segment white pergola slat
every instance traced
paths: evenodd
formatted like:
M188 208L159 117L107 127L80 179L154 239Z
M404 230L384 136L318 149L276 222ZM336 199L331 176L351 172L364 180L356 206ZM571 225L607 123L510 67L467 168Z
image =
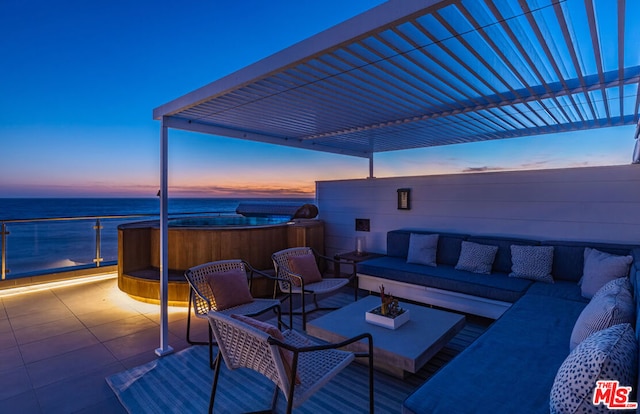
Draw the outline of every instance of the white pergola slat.
M377 152L631 124L637 120L639 103L640 48L632 46L640 40L640 27L627 16L640 15L639 2L620 0L481 0L449 1L393 0L154 110L154 119L171 118L182 128L204 132L202 126L215 127L209 133L365 157ZM470 122L479 124L474 127L464 126Z
M171 128L368 158L380 152L636 124L640 105L640 25L632 18L640 16L640 0L392 0L153 110L154 119L162 121L163 129Z

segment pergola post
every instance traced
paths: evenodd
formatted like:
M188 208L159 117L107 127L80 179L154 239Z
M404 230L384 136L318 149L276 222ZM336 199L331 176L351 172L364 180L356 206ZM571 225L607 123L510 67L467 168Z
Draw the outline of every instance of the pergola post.
M173 352L173 348L168 345L168 240L168 129L165 118L163 116L161 127L160 160L160 248L159 256L160 258L160 347L154 351L159 356L163 356Z

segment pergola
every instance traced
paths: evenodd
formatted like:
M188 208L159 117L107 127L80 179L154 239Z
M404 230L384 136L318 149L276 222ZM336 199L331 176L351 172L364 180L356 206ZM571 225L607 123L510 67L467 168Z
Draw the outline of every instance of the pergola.
M168 278L167 161L169 128L368 158L373 177L373 155L380 152L635 124L640 106L640 25L632 18L640 15L640 1L632 0L391 0L249 66L154 109L153 118L161 121L161 346L156 352L161 355L172 351L167 342L167 282Z

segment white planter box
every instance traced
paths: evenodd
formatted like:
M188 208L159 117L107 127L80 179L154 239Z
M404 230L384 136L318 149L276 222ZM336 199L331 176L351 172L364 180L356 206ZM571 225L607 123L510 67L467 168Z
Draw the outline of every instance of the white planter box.
M395 330L401 326L405 323L410 320L410 313L408 309L405 309L403 313L393 318L377 314L370 311L365 313L365 318L367 322L376 325L389 329Z

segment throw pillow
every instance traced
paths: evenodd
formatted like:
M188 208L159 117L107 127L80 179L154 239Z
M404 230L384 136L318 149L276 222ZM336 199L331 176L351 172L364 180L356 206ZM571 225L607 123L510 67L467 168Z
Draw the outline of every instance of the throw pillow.
M633 260L632 256L624 256L614 255L590 248L585 248L584 253L584 261L583 276L580 283L581 287L582 296L586 298L590 298L604 285L611 280L629 276L629 267Z
M301 276L305 285L322 281L322 276L320 272L314 254L304 254L289 257L289 266L292 272ZM295 277L292 282L296 286L301 286L300 281Z
M407 259L407 263L413 263L437 267L436 258L437 247L439 236L438 234L423 234L411 233L410 235Z
M248 316L236 314L232 314L231 317L249 325L261 331L266 333L275 339L281 342L285 342L285 339L282 333L277 327L266 322L261 321ZM290 381L293 361L293 352L283 348L279 348L280 353L287 377ZM296 373L295 383L300 385L300 380L298 374Z
M511 277L522 278L549 283L553 283L553 278L551 274L553 259L554 246L537 246L511 245L512 272L508 275Z
M618 380L621 386L634 386L638 365L638 345L631 324L626 323L613 326L593 334L578 345L569 355L562 364L557 373L550 394L550 410L551 414L560 413L569 413L608 412L605 406L593 406L593 396L599 380Z
M491 274L493 263L498 250L498 246L480 244L466 241L462 241L460 255L457 263L454 269L468 271L483 274Z
M252 302L254 301L249 289L247 277L245 272L239 268L221 272L211 273L205 277L211 289L215 303L212 304L214 309L219 311Z
M571 335L570 344L570 350L573 350L576 346L593 333L621 323L632 323L634 319L635 308L631 292L631 285L628 278L620 278L609 282L598 291L593 297L589 303L583 310L576 321Z

